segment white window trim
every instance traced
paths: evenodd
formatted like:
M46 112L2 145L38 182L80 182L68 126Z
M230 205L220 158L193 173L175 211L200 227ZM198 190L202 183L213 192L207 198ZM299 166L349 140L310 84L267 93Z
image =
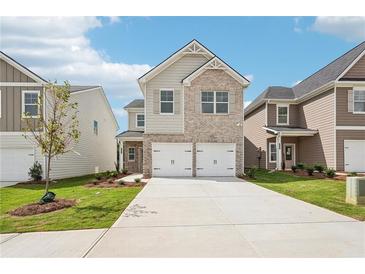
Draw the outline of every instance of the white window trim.
M289 119L290 105L288 104L276 104L276 124L279 125L289 125ZM286 107L287 109L287 122L285 123L279 123L279 107Z
M160 115L174 115L175 109L175 105L174 107L175 101L175 93L173 88L162 88L164 89L160 89L159 96L159 103ZM161 101L161 92L163 91L172 91L173 97L173 101ZM161 110L161 106L162 102L171 103L172 103L172 112L170 113L162 113Z
M364 91L365 93L365 88L354 88L352 93L353 99L353 112L351 113L356 114L365 114L365 111L355 111L355 91ZM362 102L364 101L359 101Z
M40 111L39 102L40 90L22 90L22 115L21 113L22 118L40 118ZM38 115L31 116L25 115L25 103L24 98L26 93L37 93L38 99Z
M135 162L136 156L136 148L134 147L128 147L128 152L127 150L128 156L128 162ZM130 158L130 152L129 151L130 149L134 149L134 154L133 152L134 156L134 158L132 161Z
M276 163L277 161L277 154L276 143L274 142L269 142L269 163ZM275 150L274 150L276 154L276 160L274 161L271 160L271 155L273 151L272 152L271 146L272 144L275 145Z
M145 114L143 113L136 113L136 128L144 128L145 122ZM142 126L138 126L138 115L143 115L144 116L143 123L144 121L144 125Z
M200 103L201 113L205 115L228 115L230 112L230 106L229 102L230 96L229 91L201 91L200 94ZM202 99L202 93L204 92L213 92L214 94L214 98L213 102L203 102ZM219 92L223 92L227 93L228 97L228 101L226 102L217 102L216 99L216 93ZM217 113L216 110L216 104L218 103L227 103L227 113ZM213 104L213 113L204 113L203 111L202 104L205 103L209 103Z

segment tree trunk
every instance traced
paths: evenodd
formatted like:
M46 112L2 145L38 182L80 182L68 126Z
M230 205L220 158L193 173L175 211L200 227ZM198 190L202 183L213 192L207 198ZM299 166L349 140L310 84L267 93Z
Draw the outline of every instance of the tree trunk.
M47 160L46 175L46 184L45 193L47 194L49 190L50 174L50 168L51 158L49 154Z

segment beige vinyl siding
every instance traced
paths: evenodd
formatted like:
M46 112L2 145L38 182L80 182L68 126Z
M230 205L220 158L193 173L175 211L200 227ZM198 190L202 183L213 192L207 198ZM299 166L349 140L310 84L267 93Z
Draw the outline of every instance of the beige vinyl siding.
M35 81L17 69L3 60L0 60L0 82L35 82Z
M343 171L344 171L344 140L365 140L365 131L361 130L337 130L336 133L336 149L337 159L336 163L337 165L336 170Z
M141 112L128 111L128 130L137 131L143 131L144 129L145 128L137 127L136 124L136 118L137 114L144 114L143 110L139 111Z
M365 56L363 56L345 75L343 78L350 78L348 79L355 78L365 78Z
M181 82L182 79L207 61L207 58L201 55L186 55L171 65L152 79L146 83L146 89L147 89L145 98L146 108L146 132L151 133L183 133L183 108L182 104L183 100L183 88ZM159 115L159 98L155 98L157 93L159 97L159 89L174 89L174 115Z
M335 136L334 135L335 128L334 127L335 122L334 119L334 91L332 89L298 105L299 121L300 127L318 130L318 134L312 137L299 137L299 149L296 150L299 152L299 161L309 164L318 163L325 165L328 167L334 167L335 162L334 141Z
M336 125L339 126L365 126L365 114L352 114L354 113L348 111L348 91L353 89L351 88L353 87L337 87L336 92Z
M22 118L22 91L27 90L35 90L40 91L40 95L43 91L43 87L0 87L1 91L1 108L0 127L0 131L13 131L17 132L22 131L22 129L27 127L27 123L25 119ZM34 128L37 124L38 119L31 118L27 118L31 123Z
M265 104L255 110L245 117L244 126L244 153L245 167L252 167L253 165L258 166L257 151L258 148L261 147L262 151L260 166L262 168L266 168L267 146L267 140L271 135L269 134L262 128L265 124L266 107Z
M279 126L288 127L297 127L299 123L298 122L298 106L293 104L290 104L289 107L289 125L279 125ZM268 104L268 116L267 123L268 121L268 126L277 126L277 116L276 118L277 112L277 104Z
M99 167L99 171L114 170L114 163L116 160L116 143L115 136L117 130L107 105L100 90L95 90L73 94L71 98L77 102L79 113L78 118L80 123L79 128L81 134L79 142L74 148L77 153L69 152L54 160L52 164L51 178L61 178L91 174L95 172L95 167ZM98 121L98 136L93 133L93 124L94 120Z

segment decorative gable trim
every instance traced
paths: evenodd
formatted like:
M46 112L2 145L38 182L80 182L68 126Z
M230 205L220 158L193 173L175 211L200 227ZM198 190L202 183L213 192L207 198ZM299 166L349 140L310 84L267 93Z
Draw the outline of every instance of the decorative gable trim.
M232 68L222 60L216 56L215 56L183 79L182 82L184 86L189 86L191 85L191 81L198 77L200 75L207 70L212 69L218 69L223 70L228 74L231 76L242 85L247 87L250 83L250 81L248 80L243 76Z
M159 64L146 73L138 79L138 83L139 83L141 89L144 90L143 85L150 80L181 58L185 55L190 54L203 55L210 59L214 57L214 54L204 46L196 40L195 39L190 42L174 53L167 58Z
M1 51L0 52L0 58L20 71L38 83L44 85L48 84L48 82L33 72L28 69L24 66L19 63Z

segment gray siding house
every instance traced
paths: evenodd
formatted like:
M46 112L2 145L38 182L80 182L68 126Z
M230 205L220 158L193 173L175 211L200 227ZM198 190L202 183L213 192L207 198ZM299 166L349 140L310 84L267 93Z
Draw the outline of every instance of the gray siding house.
M254 165L269 169L280 169L284 166L289 169L298 162L309 164L319 163L331 168L341 171L348 171L365 172L365 42L363 42L326 66L291 88L274 86L268 88L254 100L244 111L245 117L244 127L245 143L245 166L249 167Z
M243 172L244 166L243 137L243 110L244 90L249 85L249 81L200 43L194 39L137 80L145 100L136 100L127 105L125 109L128 113L128 130L118 135L117 139L121 142L123 154L123 166L133 172L143 172L146 177L155 176L231 176Z

